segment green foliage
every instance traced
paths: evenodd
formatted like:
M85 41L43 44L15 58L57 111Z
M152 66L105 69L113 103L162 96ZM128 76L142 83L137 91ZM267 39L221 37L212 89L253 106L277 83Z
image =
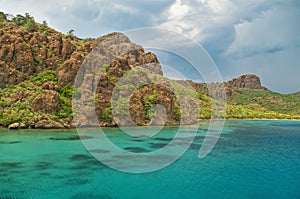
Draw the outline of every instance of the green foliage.
M146 120L150 120L151 118L155 116L156 113L154 109L152 108L155 103L157 102L157 93L155 89L153 89L151 95L145 95L142 100L143 102L143 104L145 112L145 118Z
M181 115L180 106L179 106L176 104L175 103L174 110L174 117L176 121L180 121L181 119Z
M42 33L46 32L48 28L48 25L46 21L43 21L42 25L40 26L39 31Z
M236 105L240 105L248 107L253 107L257 110L264 109L271 111L277 112L282 114L299 115L300 115L300 101L296 94L285 95L273 92L268 90L252 89L239 89L238 91L234 92L232 96L231 96L226 100L231 104Z
M24 25L25 30L29 32L34 32L36 28L36 24L34 20L33 19L29 19L25 22L27 23Z
M72 98L73 96L74 87L72 86L66 85L68 86L60 87L59 92L60 94L67 98Z
M28 13L26 13L25 16L19 14L12 18L12 20L15 24L19 26L23 26L26 31L31 32L35 31L36 27L36 24L34 18Z
M64 119L69 122L71 121L73 117L73 113L71 104L71 100L66 97L62 95L60 95L60 101L61 109L60 111L56 113L56 117L57 116L62 119Z
M25 25L26 23L26 18L23 16L19 14L17 15L16 16L12 18L12 20L16 25L21 26Z
M116 101L114 101L113 108L114 113L118 116L127 116L128 106L128 100L125 98L120 98Z
M2 12L0 12L0 22L8 21L7 20L7 19L6 15Z
M74 37L74 32L76 31L72 29L68 31L67 35Z
M35 66L39 65L40 61L38 58L34 57L33 60L34 58L34 62Z
M110 67L110 65L108 64L103 64L102 66L105 73L107 73Z
M43 72L33 76L29 80L37 85L42 85L47 79L47 81L51 81L57 84L58 80L58 78L57 71L49 70L47 70Z
M25 81L15 86L11 86L5 89L0 89L0 125L6 126L12 123L17 122L21 122L25 123L29 121L33 121L37 118L37 113L32 113L31 110L31 106L30 102L37 96L40 90L41 89L36 86L29 81ZM24 97L19 99L17 97L21 92Z
M112 106L110 102L101 112L99 115L99 120L105 121L106 120L110 120L112 117Z

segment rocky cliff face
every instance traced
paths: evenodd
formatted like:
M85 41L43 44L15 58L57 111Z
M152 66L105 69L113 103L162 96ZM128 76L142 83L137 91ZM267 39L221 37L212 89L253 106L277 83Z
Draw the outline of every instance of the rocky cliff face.
M0 26L0 125L15 128L65 128L74 127L73 119L74 115L71 104L79 106L82 114L75 118L78 126L92 126L99 125L104 126L127 125L162 125L189 124L196 122L200 118L210 118L211 102L209 96L217 99L225 96L221 89L223 84L219 83L203 84L190 81L171 81L163 76L162 68L155 54L146 51L140 46L131 42L128 37L120 33L113 33L94 39L83 40L71 35L65 35L37 22L34 28L27 29L17 21L1 18ZM267 90L261 84L260 80L257 76L248 74L224 83L226 96L229 97L241 88ZM191 100L191 95L197 96ZM237 113L241 112L238 108Z
M53 30L48 27L47 32L29 32L17 26L15 23L7 23L0 31L0 66L2 71L0 74L0 88L5 88L12 84L17 84L23 81L29 77L47 70L59 70L59 81L61 85L72 85L72 80L76 73L76 68L81 64L85 57L97 43L95 39L89 40L81 40L72 36L66 36Z
M239 77L225 83L225 85L227 88L234 89L244 88L253 89L267 89L261 85L261 81L259 77L253 74L246 74L248 75L243 75Z
M81 75L83 85L79 85L83 105L91 104L91 95L95 101L95 107L87 106L82 110L85 114L77 122L82 126L94 126L93 120L89 114L95 110L99 124L103 126L126 125L130 117L133 123L139 125L155 125L162 124L160 120L165 119L165 125L177 124L180 119L180 113L179 106L173 91L168 86L151 84L150 78L146 71L139 72L134 76L132 85L141 83L132 94L128 100L129 116L122 119L117 119L113 116L112 103L112 95L119 81L127 72L138 68L147 70L159 76L163 75L159 61L153 53L147 52L140 46L131 42L128 37L120 33L112 33L96 39L83 40L71 35L64 35L40 24L30 31L13 21L6 20L0 29L0 87L4 93L1 97L2 111L3 118L0 123L5 126L12 124L24 124L29 127L46 128L67 126L72 126L72 117L70 112L73 86L76 75ZM166 114L166 118L159 118L161 114L151 108L157 104L161 104ZM20 104L21 109L26 106L26 111L22 114L14 108L16 103ZM131 94L132 90L125 88L118 97ZM24 95L12 102L9 98L14 97L23 93ZM196 121L186 119L187 124ZM12 92L5 92L12 88ZM158 117L153 119L154 114Z
M224 93L226 97L230 97L234 91L244 88L247 89L256 89L267 90L267 88L266 88L261 85L261 81L259 77L253 74L246 74L234 79L227 82L221 83L207 83L209 84L191 82L190 80L190 84L199 92L201 92L214 98L224 98Z
M179 106L175 98L175 94L167 85L167 81L163 84L155 84L158 82L153 81L154 76L161 78L163 74L161 66L156 56L151 52L146 53L142 47L131 42L124 34L118 33L112 33L99 39L97 47L86 57L85 62L79 67L83 74L79 73L81 80L77 88L82 91L80 101L80 109L83 114L77 118L77 123L81 126L96 126L99 121L101 126L128 125L161 125L165 124L170 125L179 123L178 111L175 107ZM154 104L160 104L165 112L167 118L160 118L159 110L153 110ZM89 101L95 91L95 96L96 106L90 106ZM192 118L184 120L187 123L192 123L197 120ZM93 120L94 114L93 115L94 108L98 117L98 121ZM114 98L118 99L115 103L111 100ZM114 91L118 93L113 97ZM95 70L100 72L95 74Z

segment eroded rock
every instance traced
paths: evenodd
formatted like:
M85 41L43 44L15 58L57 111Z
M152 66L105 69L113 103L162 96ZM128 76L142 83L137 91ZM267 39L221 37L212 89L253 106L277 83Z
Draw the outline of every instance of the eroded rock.
M60 97L59 93L53 90L42 90L42 93L35 98L32 102L32 111L35 112L39 112L51 114L58 112L60 109Z

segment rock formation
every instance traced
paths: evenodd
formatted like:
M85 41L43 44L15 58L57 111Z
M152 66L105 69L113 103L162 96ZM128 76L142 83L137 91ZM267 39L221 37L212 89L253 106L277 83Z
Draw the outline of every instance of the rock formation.
M80 39L72 35L65 35L37 22L34 28L28 29L12 20L2 17L0 23L0 125L15 129L28 127L33 128L68 128L74 126L73 121L75 114L72 110L71 104L78 108L81 113L76 118L77 125L84 126L147 125L170 125L195 123L199 118L210 118L211 101L209 97L217 99L229 97L241 89L267 89L261 85L260 79L256 75L248 74L224 83L211 83L207 84L188 81L176 81L164 78L161 66L155 54L146 51L139 45L131 42L127 36L121 33L113 33L94 39ZM199 106L205 106L206 114L199 113ZM192 95L197 96L191 99Z

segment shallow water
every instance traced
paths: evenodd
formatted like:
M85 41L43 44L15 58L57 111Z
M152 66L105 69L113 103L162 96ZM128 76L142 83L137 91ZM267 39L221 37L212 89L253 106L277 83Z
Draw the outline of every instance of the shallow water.
M176 198L300 198L300 122L294 121L227 121L223 132L217 144L209 155L202 160L197 157L206 131L205 126L200 127L193 143L183 156L171 165L161 170L143 174L133 174L117 171L106 166L95 159L86 149L79 139L76 130L27 130L11 131L4 129L0 129L0 198ZM116 144L123 149L136 153L146 153L156 151L168 144L178 129L169 127L151 138L140 137L135 139L127 136L117 129L109 128L104 129L106 135ZM92 152L100 154L109 154L109 149L98 148ZM152 129L140 127L137 131L151 131ZM166 154L161 158L167 158L173 154ZM82 139L94 139L87 136ZM118 157L114 157L113 161L118 161Z

